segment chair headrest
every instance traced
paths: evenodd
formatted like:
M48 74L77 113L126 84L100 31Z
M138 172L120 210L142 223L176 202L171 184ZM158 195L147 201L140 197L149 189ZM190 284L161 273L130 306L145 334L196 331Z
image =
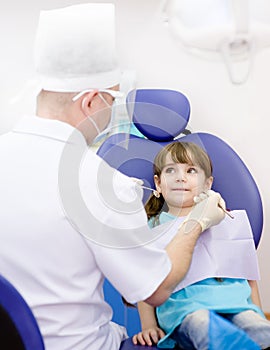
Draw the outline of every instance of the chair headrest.
M140 89L130 91L127 96L127 109L130 118L138 129L147 139L159 142L172 141L177 136L181 134L185 129L188 123L190 115L190 103L185 95L178 91L166 89Z

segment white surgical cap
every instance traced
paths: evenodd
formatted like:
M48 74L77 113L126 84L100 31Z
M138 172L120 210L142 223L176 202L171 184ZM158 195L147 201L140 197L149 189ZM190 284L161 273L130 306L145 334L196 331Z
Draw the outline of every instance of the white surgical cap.
M101 88L114 86L119 83L120 77L116 56L115 45L115 29L114 4L108 3L90 3L86 4L81 4L53 10L41 11L39 21L36 39L35 52L35 66L41 88L48 91L65 92L75 92L90 88Z

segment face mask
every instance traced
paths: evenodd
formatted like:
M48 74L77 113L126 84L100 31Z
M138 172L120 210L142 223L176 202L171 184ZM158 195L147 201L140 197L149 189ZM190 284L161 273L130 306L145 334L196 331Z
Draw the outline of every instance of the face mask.
M101 132L95 122L90 116L88 117L91 122L95 128L98 133L98 134L95 139L94 139L92 144L94 145L97 143L103 142L108 136L109 132L110 134L116 126L115 123L115 118L117 106L117 104L116 99L112 105L108 105L110 104L105 100L101 94L99 94L100 97L107 107L111 109L111 117L109 123L106 128L102 131Z
M91 122L95 129L97 133L97 137L93 140L92 145L93 145L99 142L104 139L108 136L108 133L112 133L113 128L117 127L115 125L116 105L119 105L119 100L125 96L122 92L108 89L99 89L98 95L107 107L111 109L111 117L109 123L106 128L102 131L100 130L98 126L94 120L91 116L87 116L88 120ZM109 104L106 100L101 93L102 92L107 93L113 97L114 101L112 105ZM82 91L73 97L72 100L75 101L81 97L85 93L93 91L93 89L90 89Z

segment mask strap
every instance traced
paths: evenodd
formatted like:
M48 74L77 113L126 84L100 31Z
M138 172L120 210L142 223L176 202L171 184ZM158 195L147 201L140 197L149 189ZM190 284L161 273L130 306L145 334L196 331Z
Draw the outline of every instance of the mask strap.
M109 104L103 96L102 96L99 92L98 95L100 98L108 108L112 109L112 105Z
M90 121L94 127L97 132L97 134L98 136L101 132L99 128L96 123L91 116L87 116L87 117Z

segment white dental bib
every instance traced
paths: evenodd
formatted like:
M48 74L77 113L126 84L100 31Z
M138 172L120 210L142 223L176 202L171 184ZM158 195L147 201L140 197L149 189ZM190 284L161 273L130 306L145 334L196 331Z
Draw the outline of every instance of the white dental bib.
M256 280L260 279L258 262L251 228L246 212L243 210L232 211L233 219L226 216L220 224L212 227L204 232L200 237L197 242L190 267L184 279L178 285L173 292L175 292L203 279L214 277L241 278L251 280ZM184 218L183 217L166 223L161 226L164 227L163 234L158 237L156 241L152 243L156 246L164 248L172 239ZM181 263L181 256L178 261ZM157 228L153 228L155 231Z

